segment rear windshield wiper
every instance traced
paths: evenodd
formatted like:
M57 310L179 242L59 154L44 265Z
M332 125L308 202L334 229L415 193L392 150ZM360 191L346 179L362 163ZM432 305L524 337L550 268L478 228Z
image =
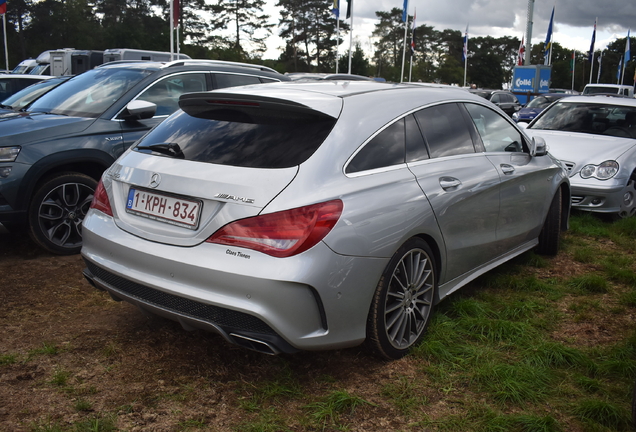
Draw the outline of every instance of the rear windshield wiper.
M147 146L137 146L135 150L148 150L164 155L169 156L174 158L185 159L185 156L178 144L174 143L161 143Z

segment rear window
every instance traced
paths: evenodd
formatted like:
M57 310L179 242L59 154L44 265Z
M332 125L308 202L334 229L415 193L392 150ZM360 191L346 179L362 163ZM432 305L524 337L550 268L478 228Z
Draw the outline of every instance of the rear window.
M306 115L273 111L258 115L251 115L243 111L229 109L215 111L209 119L204 112L194 117L182 111L176 113L158 126L136 145L135 151L144 152L193 161L215 164L255 168L286 168L298 165L307 160L319 147L330 132L337 120L329 117ZM171 149L164 152L165 147Z

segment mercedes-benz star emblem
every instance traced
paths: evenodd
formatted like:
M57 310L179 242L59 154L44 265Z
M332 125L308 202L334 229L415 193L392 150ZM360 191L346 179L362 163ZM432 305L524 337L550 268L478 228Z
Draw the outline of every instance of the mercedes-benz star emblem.
M151 178L149 186L152 188L156 188L160 184L161 180L161 176L157 173L153 173L152 177Z

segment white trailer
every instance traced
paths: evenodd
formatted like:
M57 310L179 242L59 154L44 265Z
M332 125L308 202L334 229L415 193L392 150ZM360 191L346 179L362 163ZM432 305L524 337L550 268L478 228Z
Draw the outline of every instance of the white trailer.
M104 63L115 61L130 60L156 61L161 62L167 62L173 60L183 60L192 59L188 55L172 53L173 59L170 52L163 52L143 50L133 49L108 49L104 51Z

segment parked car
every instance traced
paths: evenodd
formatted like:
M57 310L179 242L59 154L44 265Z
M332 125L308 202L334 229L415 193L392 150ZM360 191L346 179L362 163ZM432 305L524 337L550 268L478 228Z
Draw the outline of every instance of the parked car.
M552 103L561 98L569 96L564 93L547 93L535 97L518 111L512 114L512 118L517 122L524 122L528 123L534 119L540 112Z
M636 215L636 99L606 96L571 96L560 100L545 110L527 127L526 132L532 136L544 138L549 147L550 153L565 163L568 168L572 189L572 206L576 209L616 215L623 218Z
M9 114L17 114L17 111L21 110L36 99L69 79L71 76L63 76L61 77L53 77L35 83L19 91L11 96L0 102L0 118L6 117Z
M582 95L607 94L617 95L621 95L627 97L634 97L634 87L631 85L607 84L594 84L590 83L585 86Z
M10 74L4 74L0 75L0 100L3 100L11 96L21 90L33 84L52 77L35 76L27 74Z
M521 109L521 104L515 95L509 91L505 90L474 89L469 89L470 92L490 101L496 105L507 114L512 117L513 114Z
M375 79L365 76L357 75L353 74L341 73L336 74L318 73L313 73L295 72L286 74L292 81L319 81L323 80L340 81L372 81Z
M267 67L237 63L194 60L180 60L169 63L141 62L106 64L76 76L33 102L21 116L0 121L0 227L10 227L27 222L34 240L52 253L66 254L79 253L82 241L81 222L89 206L100 175L129 146L154 126L178 109L178 98L182 93L248 84L284 81L288 78Z
M492 268L532 248L547 254L557 253L560 229L566 229L569 210L569 182L564 167L547 153L542 139L530 140L508 117L488 102L461 89L367 82L336 82L284 83L182 95L179 110L123 154L103 176L83 225L85 274L92 284L147 311L177 320L186 328L203 328L220 333L229 342L269 354L302 350L333 349L366 343L379 356L392 359L405 355L423 336L435 303Z

